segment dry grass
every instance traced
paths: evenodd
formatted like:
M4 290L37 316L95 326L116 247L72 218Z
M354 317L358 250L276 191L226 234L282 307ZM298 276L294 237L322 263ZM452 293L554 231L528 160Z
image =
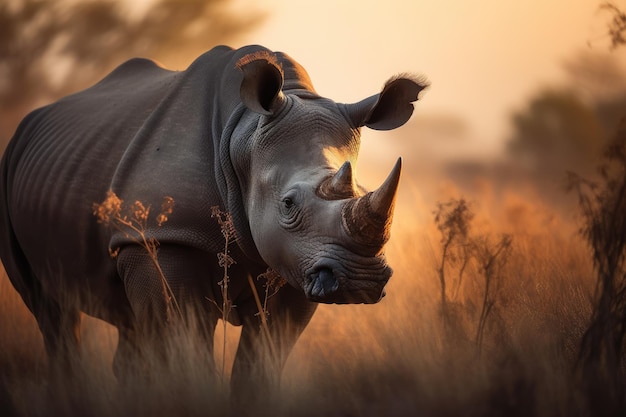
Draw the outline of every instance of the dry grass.
M589 323L594 285L590 254L580 238L553 215L535 216L533 212L544 208L520 197L502 206L516 215L489 229L481 221L492 207L475 207L477 233L514 233L511 251L501 273L506 277L498 289L498 299L484 328L481 356L476 353L475 340L484 291L477 266L469 266L458 293L448 304L455 332L443 332L440 312L439 235L434 223L395 225L387 254L395 273L387 288L387 297L377 305L321 306L296 346L285 367L280 391L271 394L263 404L231 404L215 373L204 368L203 349L187 334L171 349L172 361L167 378L149 388L139 384L129 391L120 390L110 372L110 361L117 337L112 327L92 319L84 331L85 375L79 384L52 384L44 378L42 341L32 320L3 274L0 281L0 324L3 336L0 342L1 376L4 388L0 393L1 414L36 415L241 415L242 410L252 415L298 416L461 415L522 415L526 416L593 415L574 368L581 336ZM224 356L228 367L232 362L239 329L228 326L229 351L216 350L217 362ZM414 212L417 219L432 219L430 207L413 206L399 209ZM221 344L224 329L218 329L216 344ZM516 223L521 220L528 222L522 228Z

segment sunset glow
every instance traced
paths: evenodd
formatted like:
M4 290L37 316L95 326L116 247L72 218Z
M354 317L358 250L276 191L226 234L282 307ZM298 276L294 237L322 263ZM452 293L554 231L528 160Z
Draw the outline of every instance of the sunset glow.
M258 30L244 36L238 43L259 43L288 53L300 61L310 73L318 91L339 101L355 101L375 92L390 75L402 72L411 72L425 75L433 83L423 101L417 105L415 126L423 119L448 115L459 117L467 123L467 131L463 132L455 149L461 155L474 158L491 157L500 152L509 129L509 115L541 87L565 83L564 62L585 51L604 52L609 40L604 35L605 14L598 13L596 1L558 1L503 2L488 0L469 2L458 0L441 2L421 1L311 1L294 2L274 0L269 20ZM416 126L415 142L421 140Z

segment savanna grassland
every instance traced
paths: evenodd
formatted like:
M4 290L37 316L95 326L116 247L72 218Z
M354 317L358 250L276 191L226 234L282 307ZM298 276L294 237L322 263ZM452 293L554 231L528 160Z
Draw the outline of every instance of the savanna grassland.
M44 350L37 327L4 274L0 281L0 364L1 378L0 405L3 415L133 415L137 416L196 415L352 416L461 415L582 416L614 413L611 403L603 410L593 398L578 360L582 336L590 322L596 284L590 249L578 231L580 221L572 213L560 214L536 198L511 192L488 196L484 189L481 195L461 197L448 191L439 205L412 198L401 199L387 252L395 273L387 287L387 296L377 305L321 306L293 351L284 369L280 390L266 394L265 400L256 405L231 403L219 370L210 370L203 347L183 335L171 350L172 360L162 378L147 389L141 383L118 386L110 367L117 336L114 328L85 316L83 323L83 372L75 382L47 379ZM240 329L227 327L226 381ZM223 336L219 325L216 337L216 363L220 365ZM456 232L444 256L444 245L451 232ZM442 271L446 286L442 294Z

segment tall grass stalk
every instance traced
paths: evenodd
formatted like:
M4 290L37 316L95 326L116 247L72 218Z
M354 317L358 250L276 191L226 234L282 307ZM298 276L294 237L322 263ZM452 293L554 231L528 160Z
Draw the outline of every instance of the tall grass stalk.
M254 295L255 300L260 318L261 324L261 330L265 336L270 352L273 358L276 350L269 328L268 318L270 314L268 308L268 301L279 292L281 287L285 285L286 281L276 272L269 267L266 272L258 276L257 280L261 279L265 281L264 286L264 299L262 303L261 302L256 286L250 276L248 278L250 286Z
M248 276L248 281L252 291L259 314L260 318L261 325L261 329L266 339L267 344L270 350L270 354L273 356L275 351L272 340L267 319L267 312L266 308L261 303L259 295L256 287L251 276Z
M224 238L224 251L217 254L219 266L223 268L223 273L222 280L217 284L221 287L222 305L220 309L222 316L223 333L222 350L222 356L221 377L223 382L225 376L227 341L227 326L231 309L234 307L230 299L228 289L230 278L228 272L229 268L237 262L229 255L229 245L236 237L235 227L230 213L222 211L217 205L211 208L212 213L211 216L216 219L220 226L221 232Z
M484 288L481 311L477 327L475 342L480 356L482 349L485 327L489 316L496 302L497 290L496 285L501 283L502 279L501 272L511 248L512 240L512 236L504 234L495 244L491 244L489 236L485 236L481 239L477 239L474 245L476 256L480 266L480 270L484 279Z

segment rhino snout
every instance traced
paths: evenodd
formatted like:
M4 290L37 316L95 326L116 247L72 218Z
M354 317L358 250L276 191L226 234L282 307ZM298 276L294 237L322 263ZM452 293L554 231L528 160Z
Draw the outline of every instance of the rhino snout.
M303 290L308 299L315 302L344 304L349 303L376 303L385 296L384 287L392 274L392 269L385 264L375 268L367 268L359 274L355 271L346 270L344 266L335 262L329 262L325 261L313 267L311 271L307 274L303 284Z
M305 291L310 299L321 299L329 297L339 289L339 282L332 269L328 267L320 267L310 274L306 284L305 285Z

